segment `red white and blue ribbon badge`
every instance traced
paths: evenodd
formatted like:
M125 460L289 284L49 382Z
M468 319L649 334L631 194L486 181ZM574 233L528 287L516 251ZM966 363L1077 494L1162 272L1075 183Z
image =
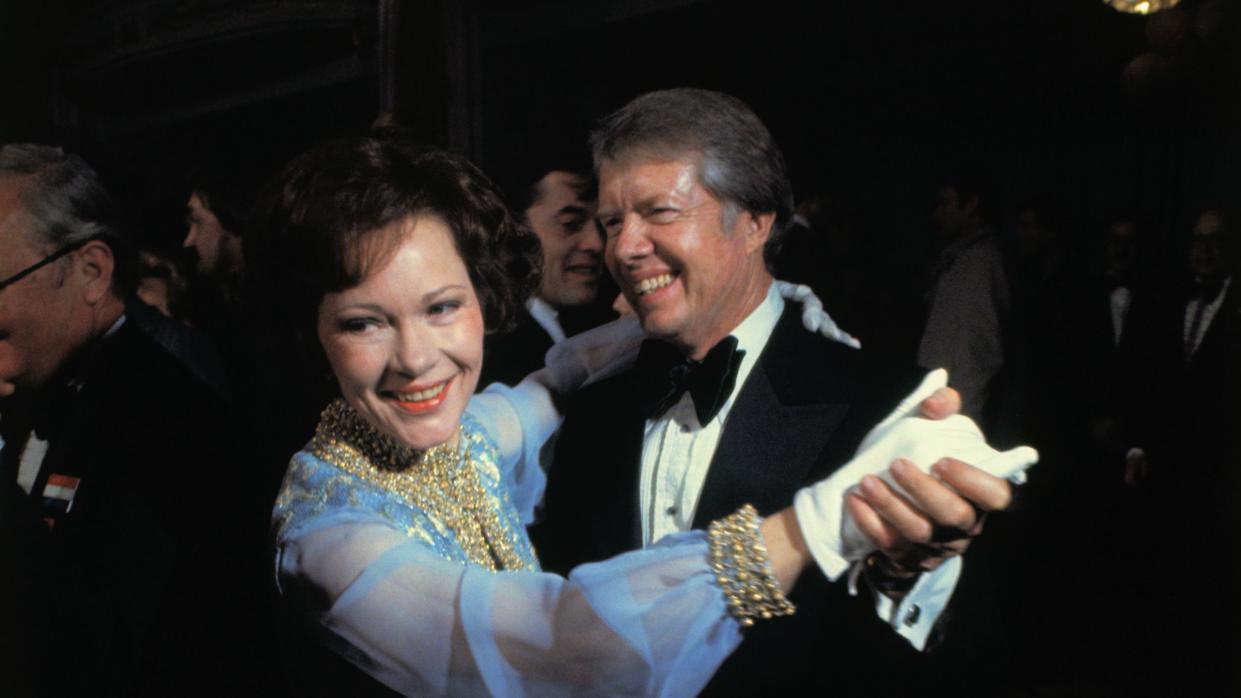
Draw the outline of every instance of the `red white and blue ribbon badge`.
M80 478L53 473L48 478L42 494L44 498L64 503L64 511L66 512L70 509L80 482Z

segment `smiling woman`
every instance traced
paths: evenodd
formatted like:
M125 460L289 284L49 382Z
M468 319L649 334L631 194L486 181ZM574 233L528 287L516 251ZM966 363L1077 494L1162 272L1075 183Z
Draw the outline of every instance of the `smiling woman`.
M481 309L463 261L455 252L452 234L446 224L430 215L393 222L403 240L383 266L354 287L325 295L319 309L318 336L345 398L360 415L412 448L424 450L445 443L456 444L457 421L477 383L482 356L483 319Z
M465 159L384 138L358 138L324 145L291 162L263 198L247 254L263 272L261 289L272 320L303 342L302 353L332 373L339 396L325 409L312 441L291 460L273 515L278 583L289 606L311 622L331 647L384 684L405 694L529 694L691 695L740 642L742 626L793 610L783 595L810 560L788 510L760 522L748 509L719 522L710 534L700 531L669 537L653 548L580 567L568 579L541 572L525 529L545 482L536 454L556 424L545 384L565 388L564 380L528 380L515 388L493 387L471 401L481 362L483 330L505 324L538 283L538 250L532 235L514 221L488 180Z

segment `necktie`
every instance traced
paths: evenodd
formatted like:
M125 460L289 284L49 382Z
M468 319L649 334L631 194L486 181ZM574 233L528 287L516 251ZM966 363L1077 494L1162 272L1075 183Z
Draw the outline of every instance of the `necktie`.
M642 389L649 419L659 417L679 401L687 390L691 395L700 425L705 425L716 416L735 387L736 374L745 351L737 350L737 338L729 336L712 348L701 362L687 359L672 345L658 340L647 340L643 342L637 362L637 370L642 379Z

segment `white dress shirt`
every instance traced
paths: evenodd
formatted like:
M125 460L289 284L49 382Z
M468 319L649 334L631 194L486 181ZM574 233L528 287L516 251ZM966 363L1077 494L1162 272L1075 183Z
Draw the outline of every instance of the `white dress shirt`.
M1131 290L1125 286L1119 286L1110 292L1110 303L1114 345L1119 346L1124 330L1124 326L1132 300Z

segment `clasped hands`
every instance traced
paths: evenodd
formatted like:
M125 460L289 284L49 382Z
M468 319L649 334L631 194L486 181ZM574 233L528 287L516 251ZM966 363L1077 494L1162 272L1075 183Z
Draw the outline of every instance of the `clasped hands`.
M1007 508L1013 496L1009 480L1021 482L1026 469L1038 461L1037 451L1025 446L1002 452L991 448L974 422L959 414L959 395L946 387L947 373L934 370L914 393L866 436L853 459L824 480L798 492L794 500L797 518L809 551L829 579L835 580L856 562L877 551L884 556L884 573L913 576L936 568L947 559L962 554L982 529L986 513Z

